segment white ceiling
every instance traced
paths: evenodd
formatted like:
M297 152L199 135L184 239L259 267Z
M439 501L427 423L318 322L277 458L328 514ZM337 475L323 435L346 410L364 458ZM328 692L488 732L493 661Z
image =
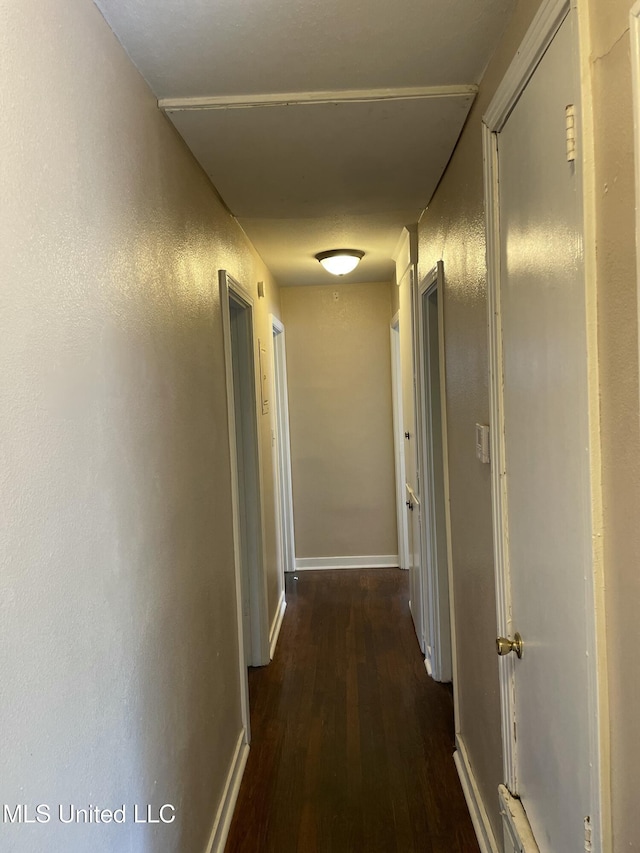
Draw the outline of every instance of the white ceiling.
M353 282L391 279L391 255L404 224L414 223L432 195L457 140L473 99L473 91L504 27L515 0L273 0L95 0L103 14L166 111L281 285L336 282L312 257L316 252L332 248L359 248L367 252L362 264L345 279Z

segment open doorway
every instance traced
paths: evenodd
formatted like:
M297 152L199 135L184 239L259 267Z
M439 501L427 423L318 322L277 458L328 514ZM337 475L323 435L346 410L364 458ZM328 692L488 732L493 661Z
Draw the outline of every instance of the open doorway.
M248 696L246 667L263 665L269 663L268 621L266 585L263 549L263 533L260 480L260 450L259 446L256 395L256 374L253 323L253 300L249 293L225 271L220 270L219 279L224 338L233 506L234 545L238 612L238 637L243 695L243 714L248 732Z
M443 267L440 261L420 283L418 298L419 376L420 418L422 426L419 449L424 498L423 531L425 576L424 580L426 625L425 662L428 671L437 681L452 681L452 659L449 590L449 554L447 520L446 434L445 423L443 317L442 293Z

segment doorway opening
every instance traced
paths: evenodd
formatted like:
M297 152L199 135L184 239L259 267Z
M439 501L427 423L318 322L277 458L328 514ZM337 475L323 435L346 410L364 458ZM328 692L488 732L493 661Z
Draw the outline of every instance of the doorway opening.
M267 597L264 564L260 473L261 469L256 396L256 371L253 324L253 300L249 293L222 269L219 278L224 338L233 510L234 556L235 560L239 657L241 673L243 716L248 741L249 725L247 667L267 664L269 660Z
M418 295L418 341L420 389L420 421L422 426L419 449L424 496L423 531L424 552L425 634L425 664L430 675L437 681L452 681L451 625L449 594L449 544L447 517L447 479L444 380L443 308L442 301L443 266L440 261L421 282Z

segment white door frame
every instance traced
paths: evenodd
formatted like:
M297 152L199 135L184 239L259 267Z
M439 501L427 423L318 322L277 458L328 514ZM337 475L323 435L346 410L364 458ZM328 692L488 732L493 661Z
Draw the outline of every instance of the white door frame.
M452 627L449 590L451 586L451 553L447 430L446 417L445 355L444 344L444 285L443 264L440 260L423 278L417 289L416 321L417 349L416 367L417 371L416 402L419 413L418 458L421 476L424 511L422 515L421 540L424 552L421 557L423 575L424 607L428 615L425 660L428 673L437 681L452 681ZM424 324L424 298L438 293L438 334L443 482L442 486L443 494L438 498L433 459L431 402L432 398L431 382L426 370L429 340ZM436 507L441 500L445 524L442 533L446 555L445 566L439 565Z
M545 0L534 19L521 46L483 117L484 182L487 242L489 353L490 380L492 487L497 624L498 636L513 636L507 560L508 522L506 515L506 495L502 365L503 361L500 292L501 268L498 174L498 137L517 101L564 20L577 0ZM602 771L603 744L601 738L607 724L603 672L604 650L597 641L596 604L596 587L602 583L600 561L595 558L592 583L587 585L589 600L585 602L587 622L587 653L590 670L589 687L592 847L594 853L609 849L605 805L608 801L608 783ZM499 673L502 728L504 783L509 790L517 793L516 758L513 738L514 702L514 654L501 658ZM578 183L578 199L582 206L582 184Z
M408 570L409 566L408 559L409 546L408 541L407 515L405 505L405 489L406 479L403 428L404 424L402 398L402 386L400 356L399 323L399 310L392 319L390 327L391 369L392 387L393 419L396 495L396 506L399 564L401 569Z
M247 290L224 270L219 270L219 288L222 319L226 382L233 510L234 562L236 585L239 654L242 712L248 743L249 737L249 713L247 665L263 665L269 662L269 635L264 546L264 523L261 498L263 492L262 483L261 449L259 440L258 403L256 378L258 374L255 346L253 316L253 299ZM248 390L242 392L240 404L248 414L249 433L246 438L244 458L247 470L247 480L253 484L252 490L257 498L253 507L240 507L238 476L236 462L237 454L235 406L236 401L233 377L233 357L230 314L230 301L247 312L250 342L245 353L240 353L241 362L238 366L248 378ZM243 612L243 580L241 538L241 513L244 513L249 527L248 538L253 539L255 558L248 566L250 590L251 649L244 649Z

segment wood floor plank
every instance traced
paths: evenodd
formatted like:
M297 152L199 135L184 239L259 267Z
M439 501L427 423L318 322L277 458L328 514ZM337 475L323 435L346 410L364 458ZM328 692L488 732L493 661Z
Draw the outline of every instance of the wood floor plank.
M287 576L287 608L274 660L269 666L249 671L252 736L251 748L226 847L226 853L430 853L479 853L477 842L454 765L453 705L450 687L433 682L426 674L408 609L407 573L394 569L307 572Z

